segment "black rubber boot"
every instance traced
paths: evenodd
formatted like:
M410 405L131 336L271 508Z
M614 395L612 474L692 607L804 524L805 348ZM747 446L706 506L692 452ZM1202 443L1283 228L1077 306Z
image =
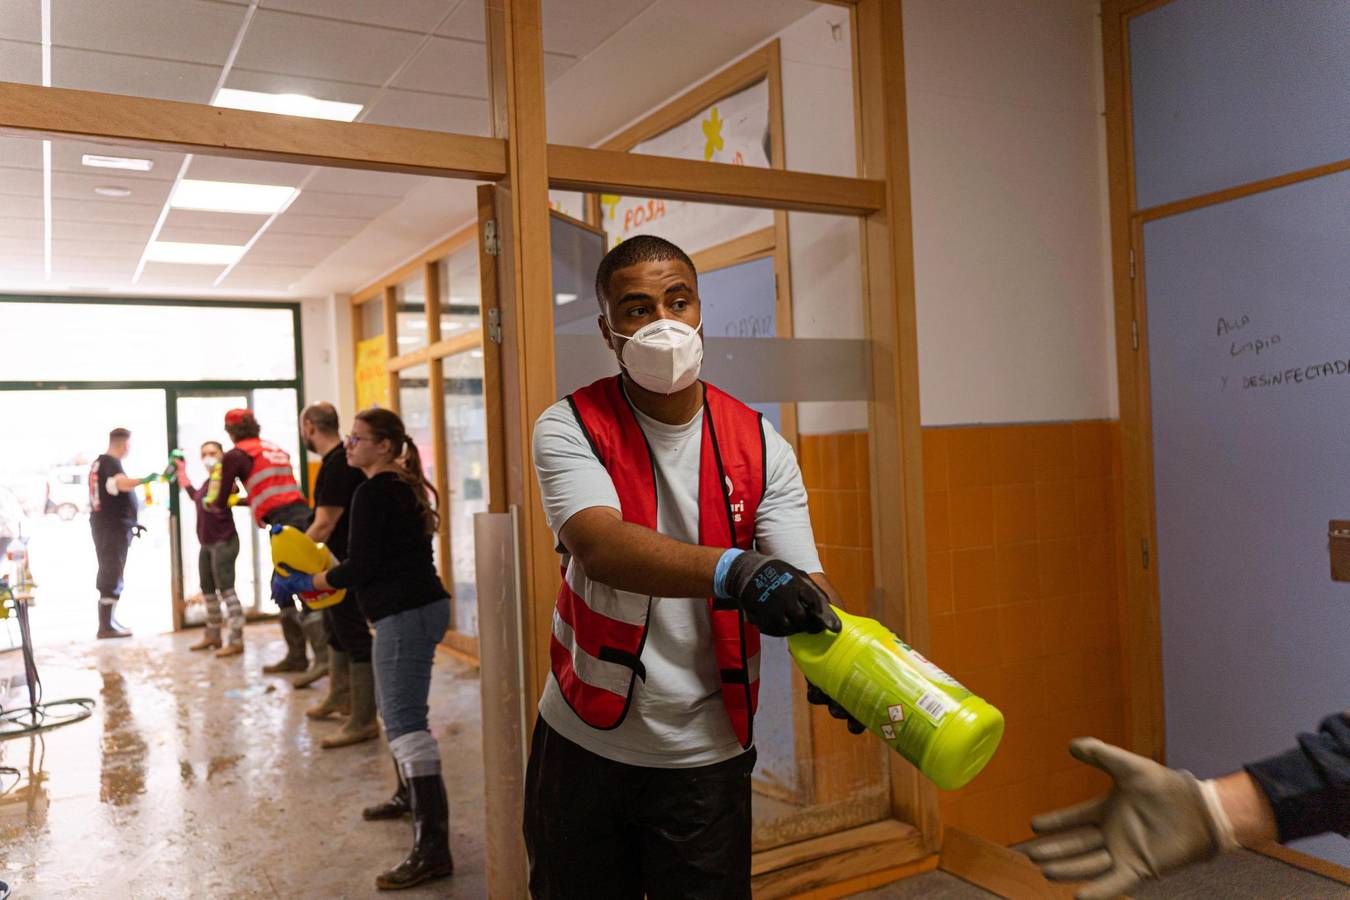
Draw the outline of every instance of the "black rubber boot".
M390 799L382 803L367 807L362 812L363 819L370 821L400 818L408 814L411 810L408 788L400 770L398 763L394 761L397 784L396 790Z
M98 607L99 625L97 633L97 639L110 639L131 637L131 630L120 628L113 620L113 603L105 603L100 600Z
M448 801L442 775L410 777L408 784L413 815L414 841L412 850L404 862L376 877L376 887L381 890L396 890L412 887L426 881L453 875L453 862L449 845Z

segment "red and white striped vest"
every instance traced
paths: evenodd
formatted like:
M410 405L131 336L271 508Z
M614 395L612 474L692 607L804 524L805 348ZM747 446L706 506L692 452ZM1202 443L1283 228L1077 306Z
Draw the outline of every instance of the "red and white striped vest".
M652 597L612 589L581 576L574 558L565 567L553 619L550 666L568 704L587 725L602 730L617 728L626 717L637 679L646 677L640 658L647 632ZM765 488L766 448L760 414L712 386L705 384L699 487L699 542L702 546L752 549L756 516ZM617 375L596 382L567 397L572 409L597 458L607 469L618 493L624 521L656 530L658 523L655 469L649 446ZM751 745L759 687L760 635L733 600L708 599L715 658L720 672L721 694L736 737L744 748ZM577 584L586 584L584 597L577 592Z
M252 470L246 480L245 487L255 523L259 528L265 525L265 517L273 510L290 504L306 502L294 475L289 454L280 447L259 438L250 438L236 442L235 447L249 455L253 462Z

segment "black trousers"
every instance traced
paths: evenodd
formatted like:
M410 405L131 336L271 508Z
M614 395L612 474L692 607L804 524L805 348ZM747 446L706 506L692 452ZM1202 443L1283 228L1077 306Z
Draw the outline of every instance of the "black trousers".
M366 620L360 609L353 589L348 589L344 600L334 606L326 607L322 611L326 623L330 647L349 654L352 662L367 663L371 662L372 646L372 637Z
M531 896L539 900L643 900L702 900L741 900L750 898L751 798L750 776L757 757L753 748L738 757L708 766L678 770L631 766L600 757L563 738L539 717L533 735L525 788L524 832L529 862Z
M91 529L98 566L96 578L96 586L101 597L119 598L123 589L123 575L129 548L132 538L132 525L122 522L102 523L91 519Z

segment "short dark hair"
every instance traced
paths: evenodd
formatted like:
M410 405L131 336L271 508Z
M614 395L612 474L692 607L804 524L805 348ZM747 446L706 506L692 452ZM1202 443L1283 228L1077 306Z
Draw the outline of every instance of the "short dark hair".
M201 449L205 449L207 447L214 447L223 453L224 451L223 445L219 442L214 440L206 440L201 445Z
M118 427L111 430L109 434L109 444L125 441L130 438L131 434L130 430L122 427Z
M237 416L233 421L227 419L224 429L229 437L236 443L247 439L260 437L260 426L250 411L246 411L241 415Z
M677 260L687 265L697 282L697 271L693 262L685 252L672 242L653 235L637 235L623 241L609 251L598 266L595 287L597 299L602 309L606 307L609 282L615 272L643 262L656 262Z
M320 432L324 434L338 434L340 423L338 412L332 403L321 401L308 406L303 410L301 418L311 424Z

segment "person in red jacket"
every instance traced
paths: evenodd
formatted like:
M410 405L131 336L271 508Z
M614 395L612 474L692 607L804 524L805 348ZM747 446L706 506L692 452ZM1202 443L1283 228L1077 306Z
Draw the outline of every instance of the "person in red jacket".
M220 488L209 509L228 512L228 498L237 482L244 486L247 496L241 501L249 506L256 526L265 529L275 525L292 526L303 532L308 528L311 511L297 483L289 454L278 446L260 438L260 425L249 409L232 409L225 414L224 429L234 444L221 461ZM287 645L287 654L281 661L263 667L264 673L303 672L296 685L308 684L327 673L327 637L321 613L311 610L304 617L293 595L273 591L273 599L279 608L282 631ZM314 664L309 664L305 646L307 637L314 651Z
M834 596L817 556L800 470L790 445L755 411L698 378L702 357L701 316L695 266L679 247L655 236L628 239L605 255L596 277L600 332L617 357L622 373L579 390L544 412L535 425L532 450L543 503L561 555L564 579L553 614L550 676L542 696L528 764L524 821L532 895L538 898L609 897L750 897L750 786L761 633L776 636L841 628L827 600Z

